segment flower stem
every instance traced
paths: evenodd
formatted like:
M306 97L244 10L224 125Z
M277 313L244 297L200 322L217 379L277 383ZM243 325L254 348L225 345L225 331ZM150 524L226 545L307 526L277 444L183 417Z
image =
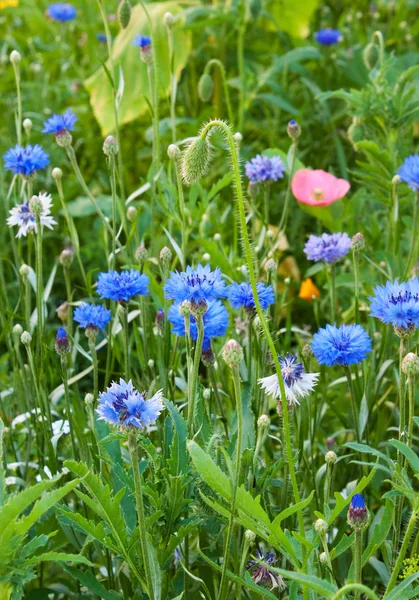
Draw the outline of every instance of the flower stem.
M22 102L21 97L20 74L20 69L19 65L16 61L12 61L15 76L17 96L17 120L16 125L17 141L19 145L22 145Z
M415 409L415 377L410 375L407 380L408 388L409 405L408 424L407 444L409 448L411 448L413 436L413 429ZM407 460L406 458L405 469L407 465Z
M184 270L186 262L186 259L187 231L186 226L185 202L184 197L184 192L183 188L181 175L180 170L180 164L178 159L175 159L174 162L175 171L177 186L178 193L179 209L181 220L181 232L182 238L181 242L182 254L182 266Z
M237 421L237 435L235 463L234 478L232 484L232 492L231 509L224 549L223 567L219 595L219 600L224 600L226 596L228 586L226 576L231 540L233 530L239 481L241 465L243 426L242 399L240 378L238 365L232 369L233 381L236 401Z
M413 211L413 230L410 235L411 245L409 255L407 260L406 265L405 279L407 279L413 267L414 260L417 258L417 242L419 235L418 215L419 201L419 191L415 191L415 197Z
M43 233L39 214L36 217L37 232L36 239L36 294L37 316L37 354L41 370L43 366L42 356L43 352L42 349L44 312L43 299L43 285L42 252L42 233Z
M195 347L194 356L190 381L188 381L189 396L188 415L188 430L191 437L192 437L194 429L194 419L196 399L198 380L199 368L204 337L204 329L203 316L195 316L198 333L198 335Z
M113 231L112 236L112 253L111 268L115 270L116 260L116 252L117 230L117 209L116 186L116 172L115 157L110 155L109 160L109 166L111 186L112 204L112 227Z
M223 86L224 94L227 107L228 120L232 125L234 122L233 112L232 110L231 101L226 77L226 73L224 65L221 60L215 59L211 59L206 65L204 71L205 74L210 74L211 68L213 65L218 67L220 72Z
M359 303L359 251L355 250L353 252L353 260L354 282L355 306L355 322L358 323L360 322Z
M282 214L278 229L278 234L283 231L285 232L287 225L289 212L289 208L291 196L291 185L295 167L296 154L297 146L297 141L293 141L291 148L291 156L288 182L285 200Z
M354 575L355 583L360 584L362 583L362 530L355 530L354 537L353 551L354 571ZM355 598L358 599L359 597L359 591L356 591Z
M416 524L419 514L416 510L413 510L412 514L409 521L403 541L403 542L390 578L390 580L386 589L383 599L385 599L394 587L397 581L399 573L401 568L412 536L416 526Z
M71 410L70 396L68 382L68 371L67 358L64 354L61 358L61 362L62 374L64 389L64 393L66 408L67 417L69 425L72 447L74 458L78 461L78 456L77 445L75 440L73 420Z
M329 289L330 293L331 311L331 322L335 324L336 318L336 283L335 278L336 280L336 270L335 263L332 263L330 267L330 272Z
M347 364L344 368L347 380L349 390L351 399L351 405L353 421L354 429L358 443L361 443L361 439L360 434L358 420L358 408L354 389L352 379L350 368Z
M95 340L89 338L89 348L91 353L93 368L94 394L93 392L94 398L94 407L97 401L98 395L98 362L96 348L95 344Z
M153 598L152 580L147 541L147 537L145 523L145 513L143 501L143 497L141 475L139 466L138 449L138 444L135 432L131 431L128 435L128 446L130 454L133 474L136 506L140 539L141 550L146 578L147 588L147 592L150 598Z
M248 232L243 191L241 181L240 166L235 141L230 127L224 122L220 120L215 120L208 123L204 128L200 138L205 139L210 130L215 127L222 130L228 142L231 159L231 166L233 174L233 179L237 197L239 216L246 261L256 309L265 336L274 362L280 388L280 392L288 465L295 505L300 502L300 495L295 468L287 399L281 368L273 339L263 310L261 306L258 294L254 259ZM303 514L301 508L297 512L300 535L305 539L305 531ZM302 545L303 568L306 569L306 562L307 552L306 547ZM308 589L305 585L303 588L305 600L309 598Z
M72 298L71 282L70 275L70 270L68 266L64 266L63 268L66 290L68 308L67 329L69 334L72 335L73 327L73 323L72 308L71 304Z
M244 122L245 103L246 91L245 81L244 60L244 37L246 29L246 25L243 19L239 27L238 37L237 42L237 57L239 77L240 84L239 91L238 125L238 130L242 133Z
M367 596L369 600L379 600L379 598L374 591L367 587L360 584L354 583L352 584L348 584L346 585L336 592L330 600L339 600L345 597L349 592L353 591L360 592Z
M153 113L152 117L153 123L153 164L157 167L160 163L160 146L159 125L158 102L158 85L156 72L153 63L148 63L147 68L151 102Z
M128 310L128 306L122 306L121 304L122 312L123 326L124 344L125 370L126 380L129 381L131 376L130 375L130 363L129 340L129 331Z

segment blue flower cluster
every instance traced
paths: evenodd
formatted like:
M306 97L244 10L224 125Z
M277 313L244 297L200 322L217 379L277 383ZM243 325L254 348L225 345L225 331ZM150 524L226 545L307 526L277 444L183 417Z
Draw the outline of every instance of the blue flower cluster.
M204 303L221 298L225 298L227 294L227 290L226 285L219 268L211 271L210 265L203 266L199 264L195 270L188 265L185 272L172 271L164 287L165 297L170 299L179 304L185 301L189 301L195 304Z
M257 155L256 157L247 162L245 166L246 176L253 182L277 181L279 179L284 177L285 167L280 157L276 156L272 157Z
M227 310L219 300L208 302L208 307L203 317L204 331L204 335L203 350L206 351L210 349L211 344L210 342L212 338L225 335L227 329L229 324L229 316ZM168 311L168 319L172 325L172 332L179 336L185 336L185 320L181 312L178 304L173 304ZM190 317L190 334L192 339L196 341L198 336L198 332L195 319L192 314Z
M405 159L404 163L400 166L397 172L403 182L407 183L410 188L415 191L419 191L419 155L415 154L417 155L412 155Z
M390 323L397 327L401 327L408 328L412 326L419 327L419 279L415 277L406 282L399 283L397 279L393 282L388 281L385 286L377 286L374 290L375 296L370 296L371 304L371 315L379 319L384 323Z
M100 420L104 420L114 425L143 429L156 421L161 411L164 407L162 400L163 396L161 391L157 392L153 397L147 400L144 394L137 391L133 386L132 381L126 382L121 378L119 383L113 382L107 390L99 394L99 404L97 411Z
M12 171L16 175L20 175L28 177L40 170L45 168L49 163L49 157L40 145L36 144L34 146L29 145L25 148L17 144L14 148L9 149L7 153L3 157L5 161L5 168Z
M62 115L55 114L46 121L44 122L44 126L43 133L51 133L58 134L64 131L73 131L75 123L78 119L75 113L74 113L68 108L65 113Z
M310 235L310 236L304 248L304 251L308 259L316 262L322 260L328 263L333 263L348 254L351 247L351 240L347 233L341 233L327 234L325 233L320 236Z
M247 311L255 309L255 302L251 285L246 282L241 283L234 283L228 287L228 298L231 305L234 309L239 309L243 308ZM269 306L275 302L274 292L271 285L266 286L264 283L261 282L257 284L258 297L263 310L266 310Z
M73 319L83 328L93 327L99 329L104 329L111 319L111 311L100 305L96 305L85 303L83 303L75 309Z
M129 270L124 270L119 273L116 271L111 271L99 274L97 290L100 297L120 302L127 302L133 297L137 295L147 295L149 290L149 277L133 269Z
M139 34L134 39L132 43L134 45L142 49L147 48L151 46L151 39L150 37Z
M77 11L75 7L68 3L53 3L49 5L47 11L47 15L52 19L56 21L63 22L67 22L75 19L77 15Z
M316 32L315 37L316 41L321 44L327 46L334 45L340 42L343 38L342 34L339 30L330 28L326 28Z
M325 328L321 328L314 336L312 344L312 348L314 355L319 363L328 366L340 365L345 366L358 363L365 359L367 355L371 350L371 338L360 324L342 325L339 327L328 324Z

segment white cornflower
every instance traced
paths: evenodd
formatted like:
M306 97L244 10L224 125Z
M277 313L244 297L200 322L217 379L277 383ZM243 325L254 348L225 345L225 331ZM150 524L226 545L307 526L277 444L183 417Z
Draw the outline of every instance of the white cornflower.
M18 205L9 211L10 215L7 220L8 227L18 226L19 228L16 237L19 238L23 236L27 236L28 232L34 231L36 234L36 221L34 213L31 211L29 201ZM56 222L51 215L52 198L50 194L41 193L37 196L42 204L42 210L40 214L40 221L42 225L52 229Z
M299 399L306 397L314 388L317 382L320 373L306 373L302 363L297 361L297 357L292 354L288 354L283 358L278 356L285 388L287 401L289 405L299 404ZM280 387L277 374L271 376L259 379L258 382L268 395L272 395L275 399L280 397Z

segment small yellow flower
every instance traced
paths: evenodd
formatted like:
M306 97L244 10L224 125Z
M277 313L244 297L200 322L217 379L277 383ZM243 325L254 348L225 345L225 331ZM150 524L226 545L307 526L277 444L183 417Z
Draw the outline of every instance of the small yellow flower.
M311 302L314 298L320 297L320 292L318 288L314 284L311 278L306 278L308 279L303 280L301 284L299 294L299 298L306 300Z
M18 7L19 5L19 0L0 0L0 10L3 9L7 8Z

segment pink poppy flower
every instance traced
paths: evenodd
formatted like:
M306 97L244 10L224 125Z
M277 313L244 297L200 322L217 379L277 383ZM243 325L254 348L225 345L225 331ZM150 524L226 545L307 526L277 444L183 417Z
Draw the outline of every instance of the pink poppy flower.
M291 186L293 194L298 201L311 206L325 206L330 204L345 196L350 188L349 182L343 179L336 178L335 176L322 170L316 170L302 169L297 171L293 178Z

